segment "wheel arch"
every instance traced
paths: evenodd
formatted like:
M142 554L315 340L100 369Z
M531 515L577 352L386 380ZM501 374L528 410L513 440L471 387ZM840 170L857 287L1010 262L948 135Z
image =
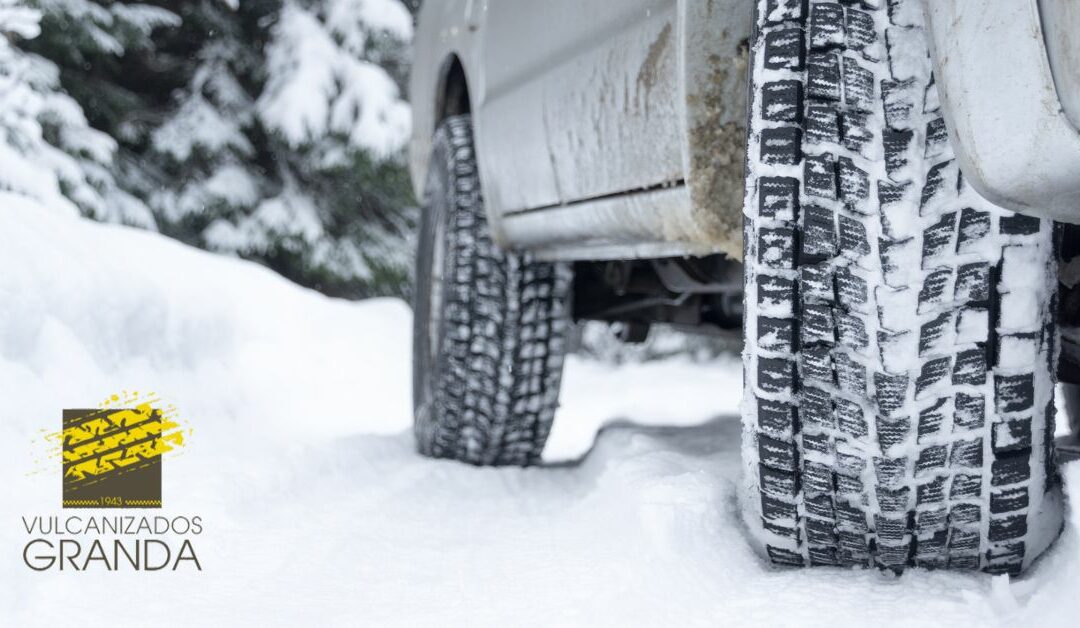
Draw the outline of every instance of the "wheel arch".
M422 202L433 136L439 124L449 117L473 112L471 92L462 56L452 50L444 53L439 62L426 66L436 71L422 71L418 66L414 71L412 88L413 126L410 150L410 171L415 197Z
M439 80L436 94L434 127L437 128L442 121L451 116L466 114L470 114L472 110L469 87L463 63L457 54L452 53L442 62L439 74Z
M1075 175L1080 168L1080 133L1066 106L1073 99L1071 79L1064 73L1067 48L1076 14L1067 3L1038 1L994 2L990 0L924 0L934 71L949 132L963 173L983 196L997 204L1023 214L1080 224L1080 179Z

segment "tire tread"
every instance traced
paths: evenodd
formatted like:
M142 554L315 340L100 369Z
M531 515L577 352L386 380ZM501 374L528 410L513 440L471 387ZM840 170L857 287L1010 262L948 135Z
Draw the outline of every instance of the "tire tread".
M1051 222L1012 214L980 198L963 179L951 150L927 58L911 54L911 43L923 41L917 0L787 2L760 0L753 52L746 233L747 280L758 288L747 292L747 407L754 409L747 439L748 490L761 494L746 511L765 554L781 565L874 565L899 572L911 566L1017 573L1035 557L1028 549L1037 503L1059 501L1059 480L1052 464L1054 344ZM763 438L784 457L758 455ZM798 330L781 343L778 329Z

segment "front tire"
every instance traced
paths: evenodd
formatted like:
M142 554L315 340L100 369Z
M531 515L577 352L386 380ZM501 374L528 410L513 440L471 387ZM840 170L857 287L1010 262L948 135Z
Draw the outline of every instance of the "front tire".
M476 165L470 116L462 115L443 120L434 137L418 245L414 308L413 365L414 425L418 449L424 455L457 460L478 465L528 465L538 461L551 426L557 402L565 348L566 306L569 290L569 273L564 265L539 262L527 255L503 251L494 243L489 232Z
M773 562L788 565L875 565L899 572L909 566L1019 573L1053 541L1062 526L1060 481L1053 464L1055 331L1053 320L1056 279L1050 222L1017 215L983 200L965 180L954 159L930 69L919 0L838 3L815 0L758 0L752 72L744 258L746 277L744 437L744 516L760 551Z

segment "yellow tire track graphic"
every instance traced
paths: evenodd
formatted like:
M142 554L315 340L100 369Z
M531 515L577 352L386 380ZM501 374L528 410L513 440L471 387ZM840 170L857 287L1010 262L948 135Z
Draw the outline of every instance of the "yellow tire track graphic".
M115 410L97 410L88 416L64 427L62 438L62 448L65 481L76 483L123 470L173 450L174 446L183 446L183 435L177 422L163 417L161 411L146 404L134 408Z
M69 490L75 490L84 488L101 482L106 481L147 468L157 462L156 458L144 460L140 464L136 464L123 468L119 468L107 473L89 476L85 479L81 480L70 480L65 477L65 487Z
M181 428L174 406L160 407L160 399L154 394L144 395L135 392L112 396L96 409L64 410L62 430L47 435L46 439L54 443L56 455L61 458L63 473L64 507L161 507L160 493L161 463L163 455L184 446L186 437L192 430Z

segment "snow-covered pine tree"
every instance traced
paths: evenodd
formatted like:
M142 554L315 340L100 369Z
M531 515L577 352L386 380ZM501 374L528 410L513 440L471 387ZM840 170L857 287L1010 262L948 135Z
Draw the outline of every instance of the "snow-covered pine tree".
M412 206L403 154L411 113L402 98L405 69L405 45L412 33L411 15L398 0L317 0L308 2L286 1L277 15L264 51L266 80L255 103L255 114L265 134L265 149L276 172L274 189L266 190L258 203L239 220L216 220L203 234L211 248L258 256L283 273L334 294L399 293L407 278L412 258L405 237L411 230L412 219L407 208Z
M30 2L19 0L0 0L0 189L28 195L51 207L73 210L98 219L152 227L154 222L147 207L120 187L113 176L112 166L116 143L110 136L90 126L79 104L61 89L61 71L52 60L19 47L40 38L44 27L57 19L57 0ZM66 0L71 19L62 22L71 32L72 39L88 46L122 52L124 47L148 33L151 23L168 23L175 17L153 7L146 11L118 9L115 13L79 0Z
M407 238L412 230L414 208L405 168L404 146L409 127L409 109L403 98L412 16L400 0L152 0L155 6L105 0L32 0L44 15L41 36L21 46L59 64L61 85L82 105L92 125L115 139L119 146L111 170L122 188L149 207L158 230L192 244L261 261L286 276L330 294L354 297L405 292L411 263ZM117 217L91 211L96 216L113 220Z

